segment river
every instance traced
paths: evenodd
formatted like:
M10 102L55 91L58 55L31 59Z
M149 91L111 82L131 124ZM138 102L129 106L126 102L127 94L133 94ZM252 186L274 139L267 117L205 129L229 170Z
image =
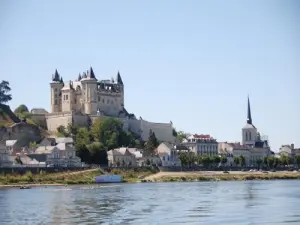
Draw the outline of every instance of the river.
M0 189L0 224L7 225L62 224L66 225L81 224L139 224L206 224L240 225L288 224L300 224L300 181L294 180L277 180L275 181L244 181L198 182L174 183L149 183L110 185L78 186L35 188L25 190L15 189Z

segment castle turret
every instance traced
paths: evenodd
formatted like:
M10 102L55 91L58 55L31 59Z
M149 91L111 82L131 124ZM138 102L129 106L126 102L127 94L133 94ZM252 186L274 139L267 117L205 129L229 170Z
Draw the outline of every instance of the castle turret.
M51 90L51 112L61 112L61 88L62 90L64 83L63 85L63 80L60 76L57 70L55 70L55 72L52 76L52 80L50 84Z
M90 69L87 73L84 73L81 80L81 81L83 93L84 105L84 109L86 114L96 114L97 112L97 101L96 96L97 84L97 80L96 78L93 70L91 66Z

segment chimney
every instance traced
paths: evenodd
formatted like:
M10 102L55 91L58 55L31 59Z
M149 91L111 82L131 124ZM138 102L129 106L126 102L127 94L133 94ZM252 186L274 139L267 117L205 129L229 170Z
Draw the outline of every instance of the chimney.
M293 151L294 147L294 144L291 144L291 148Z

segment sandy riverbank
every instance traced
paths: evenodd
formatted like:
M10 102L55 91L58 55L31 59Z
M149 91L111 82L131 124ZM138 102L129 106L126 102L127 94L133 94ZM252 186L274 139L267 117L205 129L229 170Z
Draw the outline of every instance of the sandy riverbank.
M236 171L232 171L228 173L224 173L221 171L196 171L194 172L160 172L149 176L144 178L144 180L151 181L161 182L168 181L193 181L198 180L198 181L221 180L260 180L281 179L300 179L300 172L290 172L286 171L272 172L265 173L261 172L250 172Z

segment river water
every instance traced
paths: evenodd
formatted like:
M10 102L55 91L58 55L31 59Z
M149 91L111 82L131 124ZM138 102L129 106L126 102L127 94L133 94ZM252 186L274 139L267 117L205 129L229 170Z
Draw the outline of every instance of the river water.
M0 224L7 225L63 224L123 224L204 224L241 225L287 224L300 224L300 181L275 180L277 181L245 181L197 182L175 183L150 183L111 185L79 186L36 188L26 190L14 189L0 189Z

